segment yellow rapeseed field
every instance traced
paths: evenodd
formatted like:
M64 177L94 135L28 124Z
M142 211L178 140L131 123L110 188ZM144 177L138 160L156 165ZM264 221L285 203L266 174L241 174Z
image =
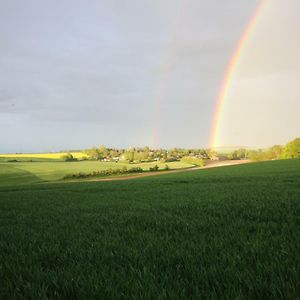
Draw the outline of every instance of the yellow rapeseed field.
M67 154L67 152L61 152L57 153L34 153L10 154L0 154L0 157L13 158L36 158L55 159L60 159L62 156ZM83 157L87 157L87 155L85 153L81 152L70 152L75 158L80 159Z

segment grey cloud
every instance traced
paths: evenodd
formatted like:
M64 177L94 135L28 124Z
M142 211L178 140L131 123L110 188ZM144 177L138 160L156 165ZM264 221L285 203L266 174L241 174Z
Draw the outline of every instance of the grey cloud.
M7 134L2 143L9 145L5 149L15 150L18 146L10 137L16 138L27 132L34 132L34 141L22 140L22 150L32 151L36 148L71 148L99 144L119 145L148 144L156 124L156 104L160 101L160 135L161 145L194 146L206 146L216 95L228 61L242 30L258 1L241 0L219 1L189 0L144 1L132 0L128 1L92 0L87 2L82 0L26 1L2 0L0 4L0 125L8 127ZM52 137L47 142L41 138L45 132ZM176 133L186 132L183 138L177 139ZM199 132L199 138L195 139L195 131Z

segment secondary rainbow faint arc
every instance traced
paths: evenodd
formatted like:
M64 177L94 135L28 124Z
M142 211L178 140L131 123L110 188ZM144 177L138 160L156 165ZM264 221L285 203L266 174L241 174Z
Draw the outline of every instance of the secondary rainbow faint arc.
M270 0L260 0L255 9L240 38L237 46L234 51L226 70L222 84L217 97L211 131L210 136L209 147L214 148L217 146L222 116L225 100L228 93L233 76L242 54L244 48L255 27L260 16L266 4Z

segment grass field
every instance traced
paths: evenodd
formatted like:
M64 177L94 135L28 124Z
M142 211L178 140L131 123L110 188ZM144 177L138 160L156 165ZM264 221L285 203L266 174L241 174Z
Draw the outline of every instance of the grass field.
M300 299L300 160L286 160L210 169L123 181L28 185L0 188L0 299L25 299L58 298L81 299L93 298L108 299L162 299L166 298L227 299Z
M19 161L27 161L31 160L38 161L46 161L57 160L61 160L62 156L66 155L68 153L66 152L60 152L56 153L36 153L24 154L0 154L0 161L5 161L15 159ZM74 158L81 159L88 156L85 153L81 152L71 152Z
M121 168L125 166L129 169L135 167L140 167L145 170L147 170L157 164L161 168L165 167L166 163L158 163L154 162L150 163L133 164L123 163L91 161L63 162L61 161L46 161L42 162L0 162L0 186L35 183L46 181L60 180L67 174L76 174L80 172L89 173L95 171L99 171L112 168ZM188 163L178 162L167 163L170 169L186 168L194 166Z

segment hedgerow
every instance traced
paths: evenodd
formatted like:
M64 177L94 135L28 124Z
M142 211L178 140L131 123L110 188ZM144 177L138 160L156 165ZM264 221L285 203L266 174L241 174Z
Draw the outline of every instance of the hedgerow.
M103 177L115 175L129 174L132 173L142 173L143 171L144 170L140 167L136 167L128 169L126 168L128 167L122 167L124 168L111 169L111 168L106 170L96 171L94 171L90 173L85 173L81 172L73 174L67 174L62 178L65 179L78 179L82 178L99 177Z

